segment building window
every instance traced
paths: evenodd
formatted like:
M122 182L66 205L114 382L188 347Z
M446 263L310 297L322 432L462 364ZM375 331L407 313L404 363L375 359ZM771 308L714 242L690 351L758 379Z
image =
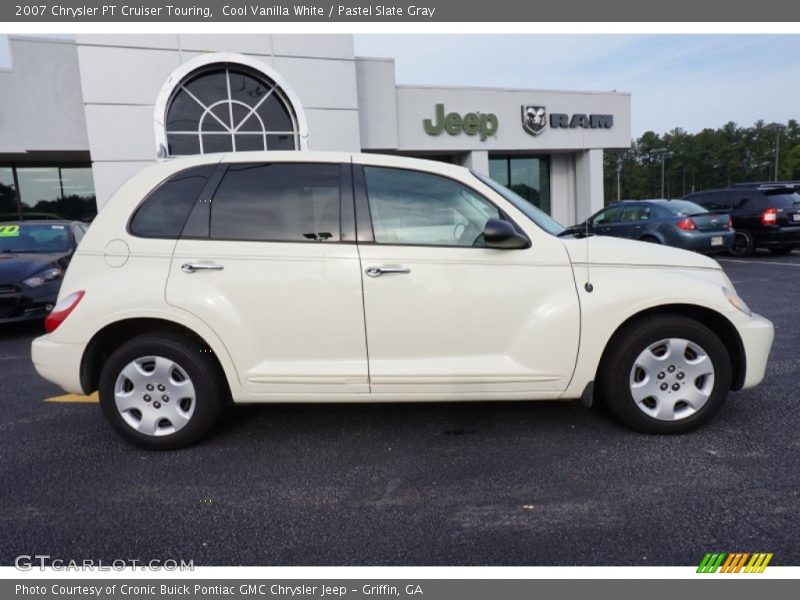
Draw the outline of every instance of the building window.
M525 155L491 155L489 161L490 177L547 213L551 214L550 187L550 162L548 156Z
M0 220L24 218L33 219L58 219L90 222L96 214L96 201L91 167L79 165L23 166L0 166Z
M295 150L299 148L299 136L297 119L290 103L281 89L262 74L245 66L228 63L216 63L193 71L176 86L167 104L165 126L168 156L174 156L220 152L266 150Z

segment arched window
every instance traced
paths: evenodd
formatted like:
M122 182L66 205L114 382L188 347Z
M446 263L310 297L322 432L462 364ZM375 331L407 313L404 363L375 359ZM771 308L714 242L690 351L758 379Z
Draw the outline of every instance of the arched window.
M273 82L259 72L244 65L229 63L215 63L193 71L176 85L168 99L165 117L166 153L171 156L237 151L268 150L295 150L300 148L298 121L291 104L282 90Z

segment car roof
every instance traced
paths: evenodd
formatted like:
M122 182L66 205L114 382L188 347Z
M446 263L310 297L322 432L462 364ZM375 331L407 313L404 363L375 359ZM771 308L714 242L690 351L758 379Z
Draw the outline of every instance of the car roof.
M609 206L616 204L623 205L627 203L647 203L664 204L676 201L680 199L643 199L639 200L627 199L626 200L614 201Z
M779 191L783 190L793 193L800 193L800 182L790 181L782 182L754 182L736 183L726 187L703 190L699 190L690 194L693 195L704 193L713 193L735 191L742 192L743 190L760 191Z
M163 159L159 162L172 165L171 172L176 172L185 167L221 163L248 163L252 162L275 163L283 162L318 163L348 163L413 169L417 168L434 171L444 174L451 173L463 174L468 169L463 166L439 161L384 153L363 153L301 150L299 151L252 151L180 156Z
M27 225L32 224L37 225L60 225L83 224L82 222L76 221L46 219L38 220L34 219L30 220L0 220L0 225Z

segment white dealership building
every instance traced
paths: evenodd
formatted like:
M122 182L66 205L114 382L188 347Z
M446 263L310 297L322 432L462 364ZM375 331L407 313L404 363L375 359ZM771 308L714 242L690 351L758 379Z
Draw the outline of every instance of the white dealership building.
M129 176L150 163L179 155L236 150L307 149L400 154L458 163L492 176L567 225L582 219L603 205L603 149L630 146L630 94L615 92L541 90L534 80L527 89L397 85L393 59L355 56L352 35L79 35L73 40L11 36L12 66L0 71L0 213L6 218L16 212L58 214L74 218L89 218Z

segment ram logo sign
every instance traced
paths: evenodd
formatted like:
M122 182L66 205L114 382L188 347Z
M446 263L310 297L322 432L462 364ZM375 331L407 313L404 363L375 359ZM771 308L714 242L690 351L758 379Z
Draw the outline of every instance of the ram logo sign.
M522 116L523 128L529 133L533 135L537 135L543 131L547 124L546 108L543 106L528 105L530 106L522 106Z
M609 129L613 127L614 119L613 114L591 114L577 113L573 114L559 113L552 113L548 116L545 107L540 105L522 105L522 124L525 131L532 135L539 135L549 123L551 129L574 129L578 128L589 129Z

